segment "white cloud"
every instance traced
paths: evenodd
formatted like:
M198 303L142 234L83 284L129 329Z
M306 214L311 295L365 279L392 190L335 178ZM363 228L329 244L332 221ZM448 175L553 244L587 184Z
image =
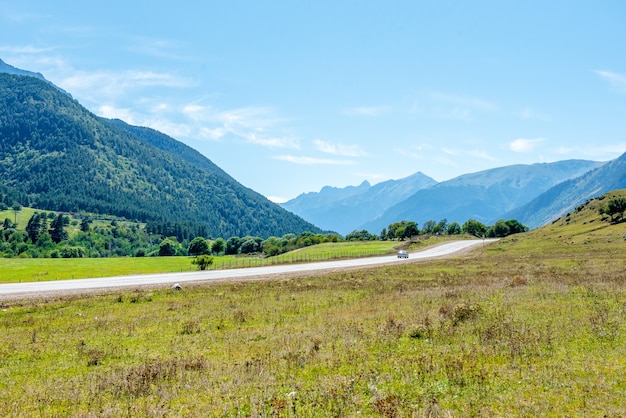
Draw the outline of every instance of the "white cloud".
M303 156L283 155L273 156L274 159L289 162L300 165L351 165L355 163L353 161L345 160L324 159L320 158L309 157Z
M315 147L320 151L328 154L344 156L351 157L358 157L367 155L368 154L357 145L330 144L331 143L317 139L314 142Z
M538 144L544 140L544 138L537 138L531 139L523 138L519 138L514 140L509 144L510 148L513 152L524 153L533 151Z
M291 199L279 196L267 196L267 199L275 203L279 204L284 203L290 200L292 200Z
M378 116L384 113L386 113L390 110L388 106L374 106L368 107L361 107L345 108L343 111L344 114L354 116L364 116L373 117Z
M626 93L626 75L612 72L608 71L603 71L599 70L594 72L610 83L612 87L621 92Z

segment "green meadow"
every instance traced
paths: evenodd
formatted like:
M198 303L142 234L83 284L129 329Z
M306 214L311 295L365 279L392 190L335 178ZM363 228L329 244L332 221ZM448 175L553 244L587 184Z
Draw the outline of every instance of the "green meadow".
M194 257L184 256L182 257L125 257L60 259L42 258L14 258L0 259L0 283L43 281L117 276L123 275L197 271L197 266L192 264ZM230 255L213 257L212 269L225 269L255 267L277 264L298 263L395 254L396 247L409 244L396 241L360 241L353 242L325 243L301 249L274 257L262 258L256 255L246 256L236 256ZM437 239L431 238L426 240L413 242L410 248L419 249L441 241Z
M605 200L593 200L552 224L528 233L511 236L462 256L307 277L187 287L182 290L112 291L104 294L5 301L0 305L0 416L162 416L274 416L278 417L379 416L383 417L520 416L625 416L626 388L626 223L612 224L597 211Z

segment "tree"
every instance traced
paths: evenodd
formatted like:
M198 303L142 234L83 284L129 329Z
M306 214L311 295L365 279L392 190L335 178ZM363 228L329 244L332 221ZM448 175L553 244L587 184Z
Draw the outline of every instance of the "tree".
M610 215L613 222L620 221L623 217L623 215L626 210L626 198L620 197L618 198L612 199L608 202L607 206L604 210L604 213Z
M407 225L411 222L407 221L403 221L399 222L395 222L391 224L387 227L387 238L392 239L403 239L407 237L406 230ZM414 221L410 223L415 223ZM417 224L414 225L417 227Z
M236 254L238 253L242 243L242 241L240 237L233 236L226 241L225 254Z
M277 256L283 252L283 248L281 244L281 240L276 237L270 237L263 242L263 248L262 250L264 255L268 257Z
M29 238L33 244L37 242L38 238L43 234L48 232L47 229L47 215L44 213L35 212L29 221L25 229L27 233Z
M61 214L58 214L56 218L51 222L49 232L52 240L57 244L64 240L68 240L68 233L64 229L65 225L68 223L69 219Z
M421 230L422 234L431 234L435 232L435 227L436 229L437 223L433 220L429 220L424 223Z
M256 252L260 251L260 244L256 239L252 237L248 237L246 241L241 244L240 251L243 254L247 254Z
M14 224L9 218L5 218L3 225L3 230L14 229L15 229L15 225Z
M509 228L510 234L514 234L519 233L526 232L530 229L528 227L520 223L519 221L515 220L509 220L505 221L505 222Z
M219 255L225 249L226 245L224 239L220 237L220 238L215 239L211 245L211 252L217 255Z
M160 243L159 248L159 256L172 256L176 255L176 248L179 244L174 242L171 238L166 238Z
M188 249L188 253L191 255L198 256L210 253L209 245L206 239L202 237L195 237L190 243Z
M485 233L487 229L484 224L474 219L470 219L463 224L462 229L463 232L478 237L482 237Z
M495 237L499 238L504 237L510 235L510 229L509 227L504 220L498 220L493 226L488 229L487 234L490 237Z
M91 222L92 221L85 217L81 220L80 229L83 232L89 232L89 229Z
M361 230L359 231L355 230L345 236L345 240L348 241L366 241L373 240L374 238L375 237L366 230Z
M441 220L440 220L434 228L433 230L433 234L437 234L437 235L441 234L445 232L447 228L447 219L445 218Z
M449 224L447 228L447 234L450 235L456 235L461 234L461 227L457 222L453 222Z
M209 266L213 264L213 257L210 256L206 254L205 254L197 256L193 261L192 259L192 264L197 265L200 271L201 270L206 270Z
M411 238L411 237L419 235L419 229L417 223L412 221L408 221L405 225L403 236L403 238Z

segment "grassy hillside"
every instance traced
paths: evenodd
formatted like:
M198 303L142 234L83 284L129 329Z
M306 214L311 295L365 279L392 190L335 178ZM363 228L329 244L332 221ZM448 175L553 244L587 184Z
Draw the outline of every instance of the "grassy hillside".
M459 258L407 264L307 278L186 288L182 291L116 292L95 296L4 303L0 312L0 376L0 416L58 415L153 416L424 416L624 416L626 391L626 259L624 255L626 224L604 222L597 208L611 197L592 201L557 222L523 235L513 236ZM613 195L626 196L623 190Z

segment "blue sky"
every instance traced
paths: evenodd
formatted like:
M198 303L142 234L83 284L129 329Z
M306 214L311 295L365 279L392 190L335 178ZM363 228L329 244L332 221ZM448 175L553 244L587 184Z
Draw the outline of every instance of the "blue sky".
M155 1L57 2L22 0L18 2L0 0L0 59L16 67L38 72L73 95L80 103L98 115L123 119L132 124L153 127L197 149L244 185L278 202L328 185L337 187L402 178L420 171L438 181L494 167L575 159L610 160L626 152L626 2L620 1L362 1Z

